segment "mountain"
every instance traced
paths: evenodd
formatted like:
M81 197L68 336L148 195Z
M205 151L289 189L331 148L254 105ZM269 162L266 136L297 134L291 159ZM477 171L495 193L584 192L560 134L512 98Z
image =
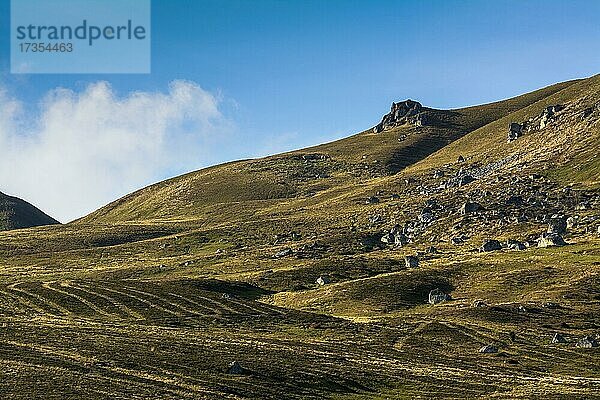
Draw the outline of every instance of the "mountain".
M21 199L4 194L0 192L0 231L5 230L18 229L46 225L59 224L59 222L44 213L34 206Z
M0 366L7 373L0 383L0 394L11 393L17 385L24 397L257 398L299 399L464 398L595 398L599 390L600 293L600 75L558 84L500 102L451 110L434 109L414 100L397 101L362 132L334 142L273 156L218 165L152 185L116 201L71 224L0 233L0 336L3 355Z

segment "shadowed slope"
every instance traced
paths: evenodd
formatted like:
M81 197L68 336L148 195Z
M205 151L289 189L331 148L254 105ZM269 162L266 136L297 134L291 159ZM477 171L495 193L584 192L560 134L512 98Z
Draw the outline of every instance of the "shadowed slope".
M44 213L34 206L18 198L6 195L0 192L0 230L6 230L26 228L45 225L59 224L59 222Z

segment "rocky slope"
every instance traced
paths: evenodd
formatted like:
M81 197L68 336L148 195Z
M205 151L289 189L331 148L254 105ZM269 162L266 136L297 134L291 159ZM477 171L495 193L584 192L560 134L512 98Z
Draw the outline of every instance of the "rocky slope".
M161 182L131 194L72 224L0 233L0 368L5 374L0 382L0 396L22 393L24 397L117 397L321 399L412 398L595 398L600 390L600 293L600 156L600 76L556 85L501 102L454 110L434 110L413 101L396 103L375 128L335 142L275 156L220 165Z

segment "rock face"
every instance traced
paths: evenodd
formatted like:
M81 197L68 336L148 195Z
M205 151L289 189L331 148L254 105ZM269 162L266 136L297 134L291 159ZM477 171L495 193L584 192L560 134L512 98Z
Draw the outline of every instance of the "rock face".
M392 104L390 112L383 117L382 121L373 128L373 133L378 133L399 126L409 124L415 126L423 126L427 124L428 118L426 111L424 111L422 105L418 102L409 99L408 100Z
M450 300L450 296L441 290L437 288L432 290L431 290L428 297L428 302L433 305L441 303Z

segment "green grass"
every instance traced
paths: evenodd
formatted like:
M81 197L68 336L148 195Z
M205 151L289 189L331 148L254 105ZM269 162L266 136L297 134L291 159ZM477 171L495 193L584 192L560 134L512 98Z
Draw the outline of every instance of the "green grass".
M600 325L600 240L595 233L597 220L569 230L568 247L480 253L475 250L488 238L524 240L547 229L535 216L565 211L582 218L598 215L596 209L577 211L561 189L576 181L574 196L598 196L598 127L572 118L510 144L505 142L508 122L529 119L549 104L566 103L570 115L598 100L599 77L563 83L509 100L457 110L437 111L441 125L418 130L405 127L375 135L366 131L340 141L275 156L220 165L161 182L119 200L72 224L0 232L0 398L269 398L273 399L504 398L594 398L599 390L598 349L575 349L574 342L584 335L597 333ZM436 212L436 221L403 248L384 247L378 238L395 224L415 220L431 197L444 207ZM421 194L421 186L435 188L460 170L516 154L519 159L463 188L436 189L434 194ZM506 197L514 193L549 201L543 206L505 208ZM464 217L457 212L467 197L477 200L488 210L480 216ZM435 306L427 304L428 291L435 287L448 291L454 300ZM251 372L245 376L227 375L227 365L235 359ZM505 222L493 212L504 209L509 219L525 211L531 217L525 222ZM420 268L406 270L404 256L420 253ZM549 344L553 332L562 332L571 343L563 346ZM485 356L477 352L482 345L497 344L500 353ZM331 283L320 288L314 281L323 274L331 277ZM546 178L533 183L527 176L540 171ZM466 242L455 246L449 239L464 234ZM303 154L324 154L321 160L305 160ZM380 203L365 205L366 197L378 195ZM473 308L471 302L483 299L489 307ZM290 248L293 253L276 259L275 253ZM432 178L438 168L446 171L446 178ZM436 254L423 253L432 243L440 251ZM520 177L511 185L497 177ZM542 307L548 301L560 304L560 309ZM460 153L468 157L466 164L455 163Z

